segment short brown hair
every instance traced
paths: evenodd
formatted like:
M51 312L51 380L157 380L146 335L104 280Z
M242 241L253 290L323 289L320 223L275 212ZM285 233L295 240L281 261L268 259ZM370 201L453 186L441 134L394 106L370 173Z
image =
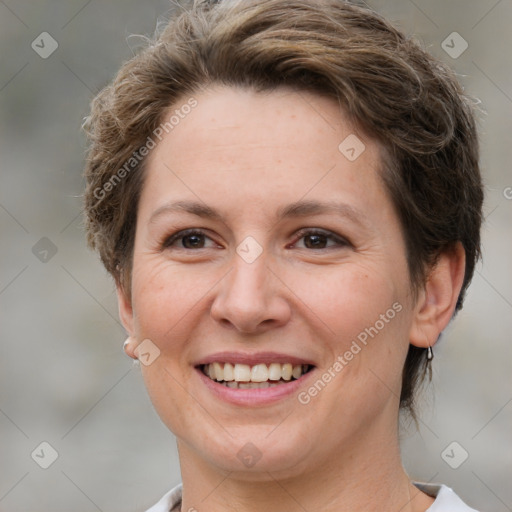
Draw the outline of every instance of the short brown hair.
M90 148L86 168L85 212L88 243L97 249L106 268L125 290L129 291L138 200L143 183L145 159L140 154L170 107L211 83L247 87L267 92L284 85L334 98L354 124L384 147L382 178L398 213L406 242L408 263L413 290L422 284L439 254L461 241L467 256L463 286L455 309L460 309L480 253L480 231L483 194L478 161L478 145L472 102L466 97L452 72L376 13L340 0L196 0L171 18L164 31L136 56L123 65L113 82L100 92L92 103L91 114L85 126L90 138ZM400 406L412 410L414 391L424 374L426 350L411 345L404 368Z

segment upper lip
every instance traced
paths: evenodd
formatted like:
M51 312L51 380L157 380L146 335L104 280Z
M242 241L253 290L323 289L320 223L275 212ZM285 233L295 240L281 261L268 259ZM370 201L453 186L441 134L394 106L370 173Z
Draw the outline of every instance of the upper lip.
M283 364L290 363L293 365L307 365L314 366L314 363L309 359L282 353L274 352L263 352L253 353L241 352L226 351L222 352L219 352L206 356L197 361L193 366L199 366L209 364L215 362L237 364L246 364L252 366L259 364L265 364L278 363Z

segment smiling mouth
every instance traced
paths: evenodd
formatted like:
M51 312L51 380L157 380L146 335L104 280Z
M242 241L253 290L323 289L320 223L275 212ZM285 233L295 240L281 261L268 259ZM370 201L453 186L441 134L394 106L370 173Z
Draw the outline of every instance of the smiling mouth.
M282 364L278 363L249 365L245 364L234 364L228 363L214 362L209 364L204 364L199 367L203 374L219 384L235 389L257 389L273 387L285 384L298 379L313 369L312 365L305 364L293 365L289 363Z

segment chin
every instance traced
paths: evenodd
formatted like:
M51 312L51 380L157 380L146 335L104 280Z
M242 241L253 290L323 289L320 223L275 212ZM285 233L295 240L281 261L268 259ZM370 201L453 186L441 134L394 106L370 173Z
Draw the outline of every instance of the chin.
M314 441L305 442L305 435L298 432L293 434L283 425L272 432L275 426L264 425L260 426L237 427L236 431L227 429L232 435L222 434L210 435L202 431L197 433L196 441L190 439L190 432L186 439L182 439L187 446L191 447L198 457L222 472L230 473L230 478L234 477L241 480L254 481L267 481L277 477L286 479L304 473L310 465L312 447L310 443Z

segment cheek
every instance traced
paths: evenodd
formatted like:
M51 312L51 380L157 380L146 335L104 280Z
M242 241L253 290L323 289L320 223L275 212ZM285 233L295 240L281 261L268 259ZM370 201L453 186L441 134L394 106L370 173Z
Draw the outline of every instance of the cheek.
M398 277L376 265L357 265L353 263L349 263L330 267L319 267L303 273L299 272L289 276L293 291L310 309L309 316L316 315L324 323L324 328L342 339L346 339L356 336L361 331L375 323L381 314L385 314L395 302L403 300L400 288L395 281Z
M165 339L167 344L170 340L177 338L172 333L179 333L192 315L195 308L199 308L202 300L218 279L209 272L202 271L197 267L191 271L184 271L183 267L164 261L160 258L150 258L133 267L137 270L132 286L133 305L138 338L149 337L161 342Z
M408 347L408 326L410 314L406 304L408 279L406 271L400 272L387 265L359 265L347 263L329 271L325 267L317 272L297 274L294 279L293 291L304 301L305 305L299 314L309 319L308 324L317 323L311 333L322 347L322 360L324 368L329 369L338 360L338 367L333 369L336 376L330 389L333 394L332 400L338 404L338 393L341 388L348 401L357 404L362 396L371 397L376 406L387 399L390 389L399 395L402 370Z
M141 363L141 369L147 392L158 414L170 430L183 435L187 430L187 418L193 418L197 413L196 407L185 390L187 381L190 377L189 355L189 341L198 323L196 314L206 293L214 284L211 276L192 275L159 258L149 257L142 261L135 261L132 285L132 292L136 334L138 340L150 339L160 350L159 355L148 367ZM175 414L176 409L180 411L179 415Z

